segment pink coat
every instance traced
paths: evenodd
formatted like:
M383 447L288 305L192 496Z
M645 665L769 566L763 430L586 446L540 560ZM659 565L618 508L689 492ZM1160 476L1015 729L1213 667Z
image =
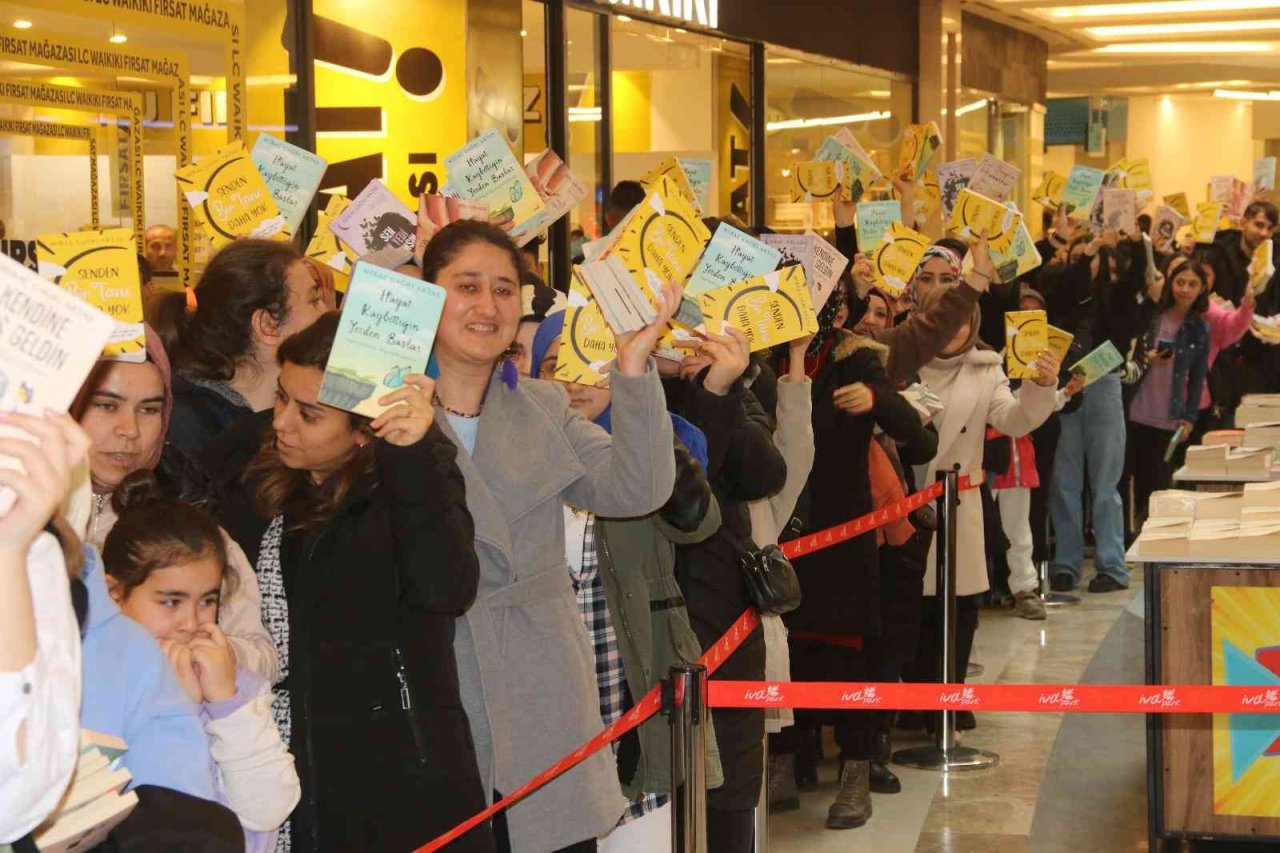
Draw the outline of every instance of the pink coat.
M1247 333L1254 315L1253 306L1231 307L1211 299L1205 317L1210 329L1210 345L1208 357L1208 368L1212 369L1220 350L1236 343ZM1200 409L1209 408L1212 403L1208 381L1206 382L1202 394Z

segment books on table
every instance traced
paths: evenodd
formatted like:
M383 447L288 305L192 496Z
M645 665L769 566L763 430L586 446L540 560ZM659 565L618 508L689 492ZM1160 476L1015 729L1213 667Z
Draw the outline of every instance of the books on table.
M292 236L289 227L264 179L241 141L236 141L213 155L176 171L174 175L196 221L215 250L243 237L286 240Z
M364 262L358 262L352 275L331 353L325 368L318 400L322 403L369 417L377 417L386 409L376 401L403 387L405 375L425 373L445 300L445 291L437 285Z
M1206 445L1224 445L1231 448L1243 446L1244 437L1245 431L1238 429L1231 429L1227 430L1214 430L1205 433L1201 440L1201 444Z
M1006 346L1005 350L1007 375L1011 379L1034 379L1038 374L1035 364L1037 357L1048 348L1049 330L1046 312L1042 310L1005 311Z
M1226 472L1229 479L1254 480L1265 480L1270 478L1274 451L1272 445L1259 448L1239 448L1231 449L1226 460Z
M440 193L488 204L491 219L509 232L518 245L523 245L536 236L546 225L546 205L507 144L495 129L489 129L444 159L449 180Z
M111 337L102 354L105 358L137 363L146 361L146 346L140 277L133 231L129 227L103 230L48 234L37 237L38 270L41 276L82 299L112 318L115 322Z
M1240 432L1240 439L1239 446L1247 448L1275 448L1280 447L1280 422L1259 421L1250 423Z
M1280 422L1280 394L1246 394L1242 399L1235 412L1234 424L1238 428L1246 428L1255 423L1267 423Z
M105 842L109 833L133 811L137 803L137 794L124 790L133 779L128 770L114 763L126 749L124 741L109 735L82 729L80 733L80 751L71 781L54 811L32 834L32 839L42 853L76 853L89 850Z
M1207 479L1217 477L1225 477L1227 473L1227 458L1232 449L1227 446L1221 444L1191 446L1186 449L1186 459L1182 471L1185 476L1198 479Z

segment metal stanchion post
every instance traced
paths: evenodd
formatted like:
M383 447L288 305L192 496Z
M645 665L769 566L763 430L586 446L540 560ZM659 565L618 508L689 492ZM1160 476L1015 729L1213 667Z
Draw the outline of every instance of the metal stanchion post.
M1049 565L1048 561L1041 561L1038 566L1040 589L1040 596L1045 606L1052 608L1077 605L1081 602L1080 597L1072 594L1055 592L1051 589L1048 569Z
M941 671L944 684L959 683L956 649L956 560L959 495L959 474L958 467L938 474L939 479L944 481L944 493L939 502L936 557L936 591L942 614L942 624L940 649ZM936 729L934 745L901 750L893 754L894 763L923 769L944 771L983 769L997 764L1000 758L994 753L958 745L955 732L955 710L943 709Z
M671 727L672 831L672 853L706 853L706 778L705 773L706 729L703 723L707 720L706 697L707 671L704 665L693 664L671 669L669 677L663 681L663 710L668 716Z

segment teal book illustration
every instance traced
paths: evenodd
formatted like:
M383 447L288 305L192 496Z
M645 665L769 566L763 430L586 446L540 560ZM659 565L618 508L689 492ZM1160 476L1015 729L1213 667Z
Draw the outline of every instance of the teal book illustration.
M1124 364L1124 359L1109 339L1096 348L1069 368L1071 374L1078 374L1084 377L1086 387L1106 375L1112 372Z
M369 417L376 417L385 410L376 400L404 386L406 375L425 373L446 298L444 289L436 285L367 263L359 262L355 265L344 303L338 330L324 374L319 399L321 403Z
M758 277L776 269L782 258L780 251L735 228L727 223L722 222L718 226L711 240L707 246L685 289L685 297L694 297L713 289Z
M251 152L252 159L274 198L281 213L288 223L291 234L297 234L327 169L327 161L319 156L282 140L268 133L261 133Z

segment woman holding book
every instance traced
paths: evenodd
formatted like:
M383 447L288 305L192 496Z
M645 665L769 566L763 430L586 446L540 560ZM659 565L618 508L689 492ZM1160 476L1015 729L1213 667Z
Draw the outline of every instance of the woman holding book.
M1168 487L1171 480L1173 450L1188 440L1196 425L1209 364L1211 333L1205 314L1208 309L1209 289L1204 266L1193 260L1176 256L1165 272L1166 284L1158 303L1157 313L1135 345L1138 386L1129 406L1135 492L1135 515L1139 522L1146 518L1150 493Z
M377 401L388 409L373 421L317 402L340 316L332 312L281 344L277 399L270 428L257 438L247 431L229 459L220 508L221 523L250 551L263 593L263 611L282 666L273 713L297 760L303 795L289 828L291 845L306 850L413 849L481 810L485 803L453 655L454 624L475 598L478 577L472 527L454 448L439 428L430 402L433 383L423 375L407 374L402 387ZM484 824L456 841L450 850L493 851L491 828Z
M507 355L521 318L521 258L506 234L486 223L459 221L441 230L426 247L422 277L443 287L448 295L433 351L439 370L434 407L440 427L456 446L475 529L475 551L480 567L479 597L459 624L455 645L464 705L470 720L486 794L492 797L510 792L599 732L602 726L592 652L583 627L565 555L564 504L609 517L637 517L657 511L670 497L675 478L672 427L659 377L650 355L680 299L679 287L667 286L654 323L617 337L617 357L610 374L612 435L572 410L562 383L520 379ZM495 821L500 848L516 851L595 850L596 839L614 828L626 804L611 755L600 751Z

